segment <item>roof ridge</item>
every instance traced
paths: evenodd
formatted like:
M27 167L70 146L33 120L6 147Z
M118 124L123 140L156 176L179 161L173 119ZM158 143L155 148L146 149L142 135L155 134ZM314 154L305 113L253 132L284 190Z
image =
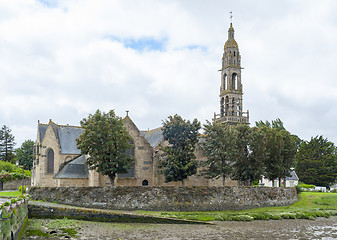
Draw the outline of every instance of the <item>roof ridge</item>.
M62 125L64 124L60 125L57 126L61 127L70 127L79 128L83 128L80 126L75 126L66 124L68 125Z
M54 123L52 120L52 123L56 125L58 127L70 127L79 128L83 128L81 126L77 126L66 124L60 124ZM41 125L48 126L49 124L50 123L47 124L43 123L39 123L39 125Z
M150 132L160 129L164 128L162 127L158 127L150 130L142 130L142 131L147 133Z

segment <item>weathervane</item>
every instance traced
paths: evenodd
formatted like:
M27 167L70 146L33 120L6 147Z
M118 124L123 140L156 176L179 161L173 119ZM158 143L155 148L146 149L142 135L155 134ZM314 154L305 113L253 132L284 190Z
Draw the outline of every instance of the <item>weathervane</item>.
M232 11L230 11L230 16L231 22L232 24L232 17L233 19Z

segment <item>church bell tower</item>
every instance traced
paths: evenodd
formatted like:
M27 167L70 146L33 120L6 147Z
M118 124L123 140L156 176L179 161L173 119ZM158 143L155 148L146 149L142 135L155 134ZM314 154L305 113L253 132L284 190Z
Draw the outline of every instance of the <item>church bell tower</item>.
M231 125L235 125L241 123L245 124L249 124L249 112L243 112L243 89L241 79L241 54L240 56L238 45L234 38L234 29L231 21L228 33L228 39L224 46L224 51L222 59L222 67L219 71L221 72L220 101L220 114L215 114L214 119L215 121L220 122L227 123Z

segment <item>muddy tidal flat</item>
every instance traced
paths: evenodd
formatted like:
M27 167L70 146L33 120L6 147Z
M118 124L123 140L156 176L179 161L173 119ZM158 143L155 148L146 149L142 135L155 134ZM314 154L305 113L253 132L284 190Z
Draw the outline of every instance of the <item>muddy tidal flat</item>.
M329 218L318 218L315 220L303 220L301 219L287 220L254 221L250 222L237 222L233 221L227 222L211 222L214 224L204 225L161 224L144 224L136 223L132 224L118 223L107 223L72 220L71 226L64 227L64 226L55 227L51 220L47 219L30 219L26 229L26 235L21 239L113 239L132 240L137 239L148 240L158 239L162 240L167 239L206 239L210 240L225 239L288 239L299 239L303 240L310 239L320 239L324 240L337 239L337 217L331 217ZM35 231L37 235L32 231L36 226L40 226L40 231ZM41 236L44 233L50 236ZM68 228L68 232L63 230Z

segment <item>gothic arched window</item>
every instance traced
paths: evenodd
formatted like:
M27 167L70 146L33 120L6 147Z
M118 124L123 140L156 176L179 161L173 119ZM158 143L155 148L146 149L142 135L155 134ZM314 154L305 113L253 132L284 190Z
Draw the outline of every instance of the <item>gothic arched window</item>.
M119 178L134 178L135 176L135 163L134 165L130 167L127 171L127 173L122 174L118 174ZM130 140L130 145L131 143L132 147L126 151L126 154L129 156L135 157L135 145L133 140Z
M54 173L54 151L51 149L49 149L47 153L47 173Z

